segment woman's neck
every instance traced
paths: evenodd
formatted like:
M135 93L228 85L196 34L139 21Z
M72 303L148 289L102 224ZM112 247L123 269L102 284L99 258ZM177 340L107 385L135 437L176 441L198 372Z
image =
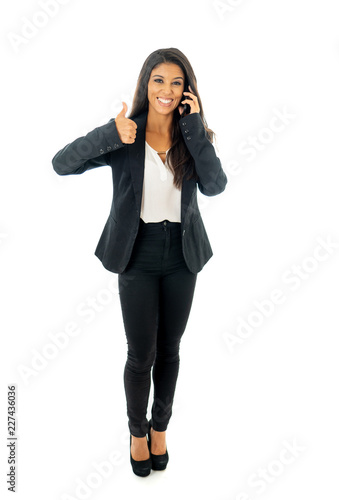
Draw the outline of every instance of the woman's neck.
M172 136L173 117L173 113L166 115L162 115L158 113L152 108L150 107L148 112L146 126L146 130L148 132L165 136Z

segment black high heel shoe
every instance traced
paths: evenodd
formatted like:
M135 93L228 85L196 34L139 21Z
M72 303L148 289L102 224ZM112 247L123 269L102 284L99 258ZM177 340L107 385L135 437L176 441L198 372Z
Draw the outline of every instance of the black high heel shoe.
M169 457L167 447L165 453L161 455L155 455L151 453L151 430L150 430L152 426L152 418L149 422L149 428L148 435L149 437L148 442L151 459L152 465L152 469L155 470L162 470L166 469L169 459Z
M152 465L151 455L148 459L139 461L135 460L132 458L131 449L132 440L132 436L130 433L130 461L132 466L133 472L137 475L141 477L145 477L149 475L151 471Z

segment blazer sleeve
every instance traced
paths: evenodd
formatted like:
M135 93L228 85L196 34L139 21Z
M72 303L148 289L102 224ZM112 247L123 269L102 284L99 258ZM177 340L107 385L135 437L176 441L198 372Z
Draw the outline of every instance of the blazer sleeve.
M191 113L179 119L179 125L187 147L194 160L197 174L199 178L197 182L200 191L207 196L213 196L219 194L224 191L227 183L227 178L221 164L220 160L217 156L213 145L208 138L200 113Z
M88 133L84 136L78 138L67 145L55 154L52 160L53 168L57 174L61 175L80 174L88 170L102 166L110 165L110 153L126 145L120 141L115 122L115 118L111 118L108 123L98 127Z

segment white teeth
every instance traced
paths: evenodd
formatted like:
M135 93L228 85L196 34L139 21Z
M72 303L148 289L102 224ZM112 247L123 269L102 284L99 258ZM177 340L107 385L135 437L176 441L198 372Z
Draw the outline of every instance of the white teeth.
M171 102L173 100L169 99L169 100L162 99L158 97L158 100L162 101L161 102L166 104Z

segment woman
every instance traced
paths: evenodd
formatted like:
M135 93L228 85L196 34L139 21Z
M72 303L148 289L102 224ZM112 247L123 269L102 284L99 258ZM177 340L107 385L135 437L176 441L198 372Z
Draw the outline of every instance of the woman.
M126 117L127 106L124 102L120 113L106 124L73 141L58 152L52 160L53 168L59 175L80 174L87 170L105 165L112 166L113 186L113 197L111 210L95 252L105 268L118 274L119 294L128 349L124 378L130 439L130 460L134 474L145 477L152 470L161 470L167 467L168 455L165 434L171 416L174 395L179 368L179 346L190 312L198 273L213 254L202 220L197 202L197 187L207 196L217 195L225 189L227 179L212 144L214 132L207 127L193 69L185 55L176 48L153 51L144 62L138 80L130 116ZM146 418L150 388L150 374L153 366L154 396L151 421Z

